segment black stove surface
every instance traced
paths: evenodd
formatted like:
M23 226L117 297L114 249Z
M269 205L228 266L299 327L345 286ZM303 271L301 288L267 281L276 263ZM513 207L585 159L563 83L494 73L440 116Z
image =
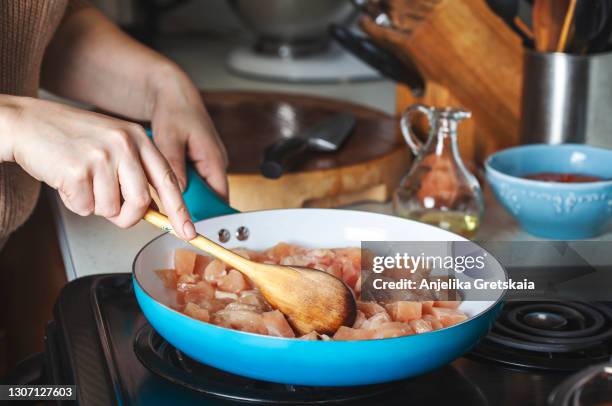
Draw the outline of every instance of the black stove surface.
M440 405L545 405L552 390L575 369L599 359L597 351L609 350L610 341L603 337L580 341L595 343L582 349L582 355L564 358L579 359L573 366L542 368L543 359L552 359L551 352L526 350L506 345L503 324L508 316L527 321L528 327L541 329L549 307L521 310L521 305L510 304L509 311L502 315L492 337L483 340L473 352L440 369L410 380L388 384L354 388L312 388L266 383L239 377L199 364L173 348L154 332L140 311L133 293L130 274L113 274L80 278L66 285L55 307L55 320L49 325L46 342L46 369L51 384L75 384L80 405L228 405L248 402L258 404L303 404L396 405L417 404ZM609 309L595 306L582 317L567 309L567 324L549 314L550 321L560 331L573 331L575 326L599 325L600 317L591 315L598 312L605 318ZM526 367L530 357L538 361ZM598 330L590 335L604 334ZM557 354L553 357L564 359L562 355ZM507 362L514 359L521 362Z

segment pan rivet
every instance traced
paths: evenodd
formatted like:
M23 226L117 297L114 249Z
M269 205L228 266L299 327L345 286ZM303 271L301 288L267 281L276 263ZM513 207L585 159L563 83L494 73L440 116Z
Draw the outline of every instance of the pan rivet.
M238 228L236 232L236 238L241 241L248 239L249 235L249 229L246 227L242 226Z
M230 232L226 229L222 229L218 231L218 238L220 242L226 242L230 240L231 236Z

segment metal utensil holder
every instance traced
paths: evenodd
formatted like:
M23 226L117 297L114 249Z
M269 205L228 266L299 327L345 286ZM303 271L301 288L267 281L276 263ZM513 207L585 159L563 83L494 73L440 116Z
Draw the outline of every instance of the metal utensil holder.
M522 98L522 109L520 133L522 143L546 143L550 144L569 143L612 144L612 132L612 53L604 53L592 55L575 55L560 53L541 53L525 50Z

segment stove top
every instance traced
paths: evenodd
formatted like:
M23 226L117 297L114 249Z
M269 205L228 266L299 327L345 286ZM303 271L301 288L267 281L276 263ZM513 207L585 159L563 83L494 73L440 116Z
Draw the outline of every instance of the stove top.
M413 404L444 405L546 405L550 393L573 372L609 359L612 348L611 330L612 320L611 308L602 304L539 302L509 302L493 330L471 353L438 370L407 381L353 388L316 388L268 383L240 377L197 363L171 346L148 325L133 296L130 273L92 276L75 280L64 288L55 307L54 318L47 330L45 358L47 380L53 384L75 384L80 405L154 405L309 404L383 405L387 406Z

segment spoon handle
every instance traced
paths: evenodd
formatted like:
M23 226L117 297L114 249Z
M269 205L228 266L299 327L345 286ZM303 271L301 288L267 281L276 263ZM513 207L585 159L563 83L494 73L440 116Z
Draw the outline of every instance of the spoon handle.
M248 277L251 277L255 271L253 262L216 243L197 233L196 237L188 242L193 246L228 264L229 266L238 270L243 273ZM149 208L143 217L145 221L165 231L177 236L173 229L169 220L165 215L151 208Z

